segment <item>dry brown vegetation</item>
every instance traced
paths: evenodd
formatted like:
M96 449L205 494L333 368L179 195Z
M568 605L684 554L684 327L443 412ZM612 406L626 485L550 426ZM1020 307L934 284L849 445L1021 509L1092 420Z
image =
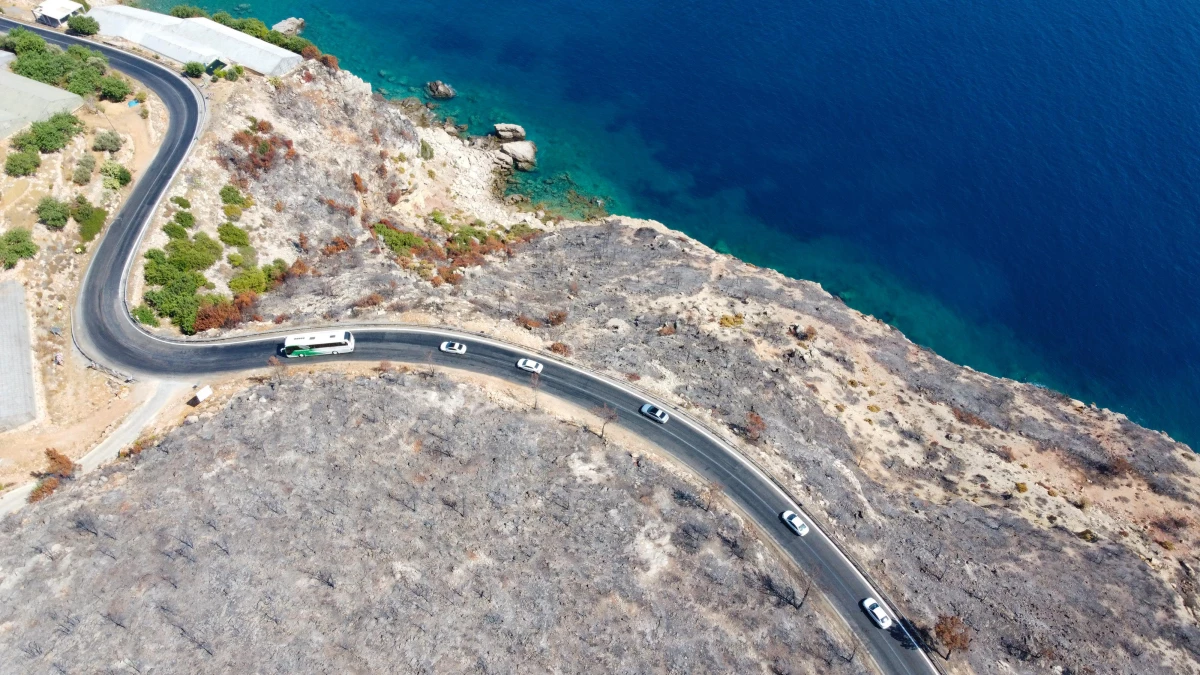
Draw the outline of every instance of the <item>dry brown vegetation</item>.
M221 410L147 444L142 451L0 523L0 626L0 653L11 672L86 672L98 663L118 663L131 672L514 672L861 673L861 650L839 636L804 579L781 562L706 488L585 429L520 408L500 408L473 386L381 367L371 378L285 377L238 395Z

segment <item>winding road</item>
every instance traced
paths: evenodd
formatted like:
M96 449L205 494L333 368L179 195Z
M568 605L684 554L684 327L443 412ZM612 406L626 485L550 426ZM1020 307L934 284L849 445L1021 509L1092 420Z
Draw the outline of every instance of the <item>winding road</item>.
M530 356L546 365L540 379L541 391L585 408L607 405L619 411L618 424L663 449L704 478L715 483L787 554L804 570L856 634L882 672L903 674L936 673L935 667L898 620L888 632L876 628L858 606L864 597L884 598L816 525L806 537L795 536L779 521L779 513L788 508L800 512L809 524L817 524L773 481L730 445L670 406L652 401L672 414L671 422L662 426L639 415L638 408L650 398L624 384L542 353L536 353L484 337L445 330L391 326L353 326L357 344L354 354L329 358L434 364L528 383L528 375L514 368L517 359ZM64 46L77 43L103 51L113 67L144 83L157 94L169 110L170 124L159 153L139 178L125 204L102 237L82 283L74 313L73 333L77 345L88 357L114 370L156 378L182 378L261 368L281 347L281 334L212 341L165 340L140 330L131 318L124 298L127 275L147 224L202 129L207 105L197 89L179 74L152 61L104 45L0 18L0 30L19 26L39 32L50 42ZM436 345L448 338L469 346L463 357L440 353ZM866 669L861 652L853 657Z

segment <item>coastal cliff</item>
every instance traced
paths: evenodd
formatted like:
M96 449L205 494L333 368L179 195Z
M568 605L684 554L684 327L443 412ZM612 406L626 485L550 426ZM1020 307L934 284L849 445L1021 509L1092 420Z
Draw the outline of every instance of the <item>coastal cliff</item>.
M209 285L185 329L211 336L341 321L421 323L461 327L555 353L653 392L717 429L772 474L889 593L936 648L932 627L940 616L960 616L974 635L971 647L948 662L952 669L988 672L999 662L1008 671L1182 672L1200 661L1200 633L1196 629L1196 461L1190 449L1115 414L1040 388L989 376L948 363L877 319L855 312L816 285L742 263L655 222L612 216L576 223L502 193L511 162L492 137L464 138L417 101L388 102L351 74L311 62L276 84L257 78L221 85L211 126L171 192L179 201L164 208L144 246L167 249L180 232L162 230L185 210L195 219L184 238L203 232L230 247L202 270ZM145 297L152 309L158 285L135 268L131 300ZM158 308L165 332L178 317Z

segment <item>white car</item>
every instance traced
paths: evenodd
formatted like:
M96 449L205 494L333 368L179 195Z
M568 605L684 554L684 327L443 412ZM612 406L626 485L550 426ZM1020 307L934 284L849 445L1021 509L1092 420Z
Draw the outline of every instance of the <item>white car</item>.
M464 344L451 341L442 342L439 348L441 352L458 355L464 355L468 349Z
M876 626L882 629L888 629L892 624L892 620L887 614L879 603L874 598L868 597L860 603L862 607Z
M664 424L668 422L670 418L667 412L651 404L647 403L640 408L640 413L661 424Z
M797 535L802 537L808 534L809 528L807 524L794 512L790 510L786 510L780 514L781 520Z
M531 373L540 374L543 369L543 365L540 363L531 359L523 358L516 363L516 367Z

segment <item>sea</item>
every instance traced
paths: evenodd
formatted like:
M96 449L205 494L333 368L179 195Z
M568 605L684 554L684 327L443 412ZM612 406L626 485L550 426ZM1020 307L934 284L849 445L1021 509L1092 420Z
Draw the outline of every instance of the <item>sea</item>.
M820 283L851 306L885 320L947 359L988 373L1039 384L1126 414L1133 420L1200 448L1200 54L1200 4L1175 0L1016 0L977 2L941 0L579 1L547 0L261 1L245 3L222 1L199 6L274 22L293 15L308 21L304 35L390 97L421 96L425 81L444 79L460 93L438 110L482 134L497 122L521 123L539 147L539 170L521 176L514 189L570 211L575 193L602 198L612 213L655 219L744 260ZM175 3L154 1L149 8L165 10Z

